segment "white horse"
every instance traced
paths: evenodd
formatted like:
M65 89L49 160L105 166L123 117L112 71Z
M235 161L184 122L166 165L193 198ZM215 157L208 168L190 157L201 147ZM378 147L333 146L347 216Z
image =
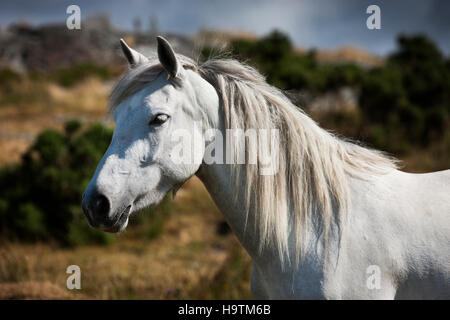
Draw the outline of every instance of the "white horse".
M171 190L175 190L193 175L198 175L253 261L251 289L255 298L282 299L427 299L450 298L450 170L425 174L411 174L398 171L394 160L381 153L338 138L322 129L252 68L233 60L210 60L200 65L182 55L176 55L166 39L158 37L158 57L147 58L121 41L122 49L131 66L130 70L120 81L112 93L110 106L116 125L111 143L85 192L82 205L91 226L110 232L119 232L126 228L131 213L157 203ZM246 130L250 128L276 128L279 134L277 171L271 175L260 174L261 163L229 164L220 160L208 164L204 159L222 155L218 150L214 156L209 147L217 135L207 134L211 129L225 137L228 129ZM174 132L181 128L189 131L193 140L192 162L173 161L179 146L173 138ZM250 144L241 149L242 142L233 145L233 157L250 158ZM270 143L258 143L259 153L264 154L271 151Z

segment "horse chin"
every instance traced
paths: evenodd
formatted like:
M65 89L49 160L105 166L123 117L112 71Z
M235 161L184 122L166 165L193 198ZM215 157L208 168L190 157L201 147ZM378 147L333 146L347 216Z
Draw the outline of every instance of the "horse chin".
M118 233L122 232L126 228L128 224L129 218L132 212L132 206L130 205L122 212L117 221L116 221L112 227L105 228L101 228L103 231L111 233Z
M142 197L137 201L136 201L131 205L126 208L117 221L112 227L105 228L105 227L100 228L100 230L111 233L119 233L125 230L129 222L129 218L133 213L138 212L144 209L157 206L161 201L164 197L164 193L162 196L154 197Z
M105 228L101 230L110 233L119 233L125 230L128 224L129 218L130 217L126 217L124 222L120 222L116 223L113 227L109 228Z
M144 196L139 197L133 202L132 211L131 213L138 212L145 209L156 207L163 199L168 192L164 193L151 193L147 194Z

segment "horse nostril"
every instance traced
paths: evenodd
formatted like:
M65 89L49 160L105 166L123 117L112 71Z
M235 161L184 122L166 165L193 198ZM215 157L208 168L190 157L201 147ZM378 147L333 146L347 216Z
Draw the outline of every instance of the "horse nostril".
M98 194L94 200L94 204L93 208L94 214L98 217L105 218L108 216L110 208L110 204L108 198L101 194Z

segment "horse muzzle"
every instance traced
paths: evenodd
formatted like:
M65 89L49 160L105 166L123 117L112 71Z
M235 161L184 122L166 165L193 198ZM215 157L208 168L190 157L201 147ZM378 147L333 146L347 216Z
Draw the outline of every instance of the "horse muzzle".
M122 231L127 225L132 206L130 205L124 208L123 207L118 210L113 210L116 212L112 212L111 207L111 201L105 195L100 193L96 190L92 190L89 194L84 196L82 202L82 208L90 226L97 229L108 232L115 233Z

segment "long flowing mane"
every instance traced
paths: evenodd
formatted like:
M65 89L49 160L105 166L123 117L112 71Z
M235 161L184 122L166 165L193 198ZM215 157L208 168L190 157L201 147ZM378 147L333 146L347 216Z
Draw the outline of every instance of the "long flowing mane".
M186 69L194 70L215 88L219 96L226 129L275 128L279 130L279 171L273 175L260 175L258 165L235 165L233 171L236 182L244 177L246 181L245 195L247 215L250 209L255 214L256 228L260 241L260 248L271 245L278 249L282 261L286 258L290 261L288 240L291 232L296 233L295 262L302 253L301 244L307 241L305 231L313 228L315 223L319 223L325 239L333 222L340 226L349 204L349 179L353 177L366 179L389 172L397 167L397 161L378 151L369 149L347 140L340 139L320 127L278 89L268 84L263 76L252 67L231 59L211 59L201 64L196 63L190 59L180 55L178 57ZM150 63L132 70L121 79L112 93L110 104L111 109L154 79L163 71L161 65ZM259 152L269 152L270 145L266 144Z

